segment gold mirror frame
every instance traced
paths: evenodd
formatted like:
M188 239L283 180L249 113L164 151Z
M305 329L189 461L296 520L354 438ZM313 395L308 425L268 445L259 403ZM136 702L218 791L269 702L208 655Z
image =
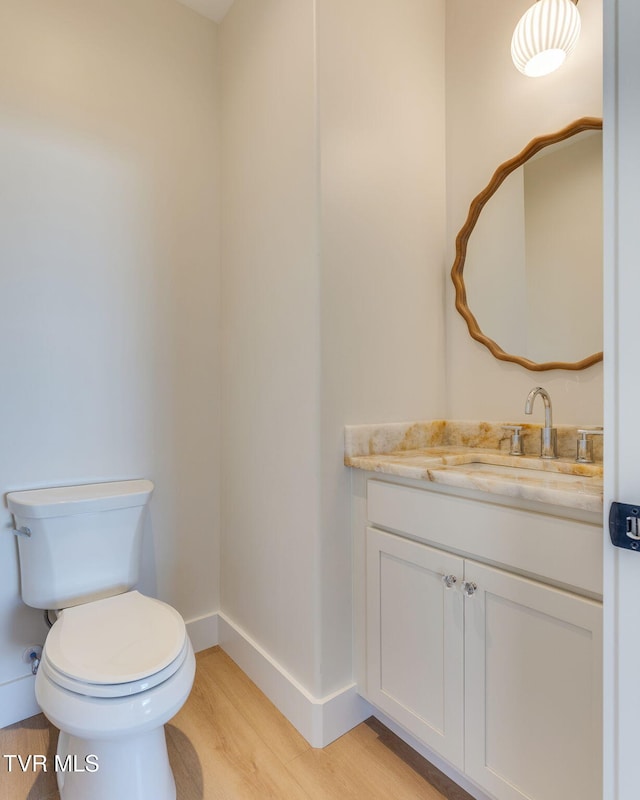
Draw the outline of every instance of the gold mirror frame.
M523 357L507 353L497 343L482 332L476 319L467 304L466 289L463 276L468 240L486 203L510 174L543 148L562 141L581 132L589 130L602 130L602 119L592 117L585 117L577 120L556 133L535 138L516 156L500 165L483 191L475 197L471 204L466 221L456 237L456 256L451 272L456 294L455 304L456 308L466 321L471 337L486 346L496 359L516 363L531 371L539 371L555 369L581 370L603 360L603 351L594 354L578 362L550 362L538 363Z

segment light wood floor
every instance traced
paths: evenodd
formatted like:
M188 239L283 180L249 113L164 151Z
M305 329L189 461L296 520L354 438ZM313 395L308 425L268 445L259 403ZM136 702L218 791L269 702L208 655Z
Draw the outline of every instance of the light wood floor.
M378 800L473 800L469 796L408 747L377 721L373 717L322 750L312 748L222 650L215 647L198 654L196 679L193 690L185 706L166 726L169 755L176 781L178 800ZM0 800L58 800L53 772L24 773L15 769L9 774L4 753L47 754L52 764L58 735L41 714L0 731Z

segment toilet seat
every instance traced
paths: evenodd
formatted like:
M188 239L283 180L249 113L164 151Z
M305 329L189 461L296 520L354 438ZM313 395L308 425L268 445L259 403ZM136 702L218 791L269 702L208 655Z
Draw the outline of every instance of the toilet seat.
M135 695L157 686L172 677L184 663L189 653L188 640L185 640L183 648L178 657L166 667L151 675L139 680L124 683L104 684L92 683L76 680L61 672L53 666L47 657L46 651L43 653L39 669L43 671L52 682L58 686L74 693L94 698L119 698Z
M93 697L123 697L144 691L166 680L178 670L187 657L188 643L184 622L179 613L167 604L134 591L124 593L63 610L47 636L40 667L54 683L72 692Z

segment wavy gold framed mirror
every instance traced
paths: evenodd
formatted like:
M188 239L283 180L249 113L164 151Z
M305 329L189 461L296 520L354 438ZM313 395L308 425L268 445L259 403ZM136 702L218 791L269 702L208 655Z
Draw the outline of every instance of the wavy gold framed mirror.
M520 365L534 371L557 369L580 370L602 361L602 119L584 116L559 131L533 139L518 155L498 166L487 186L472 200L466 221L456 237L456 258L450 273L455 287L455 306L466 322L470 335L489 349L495 358Z

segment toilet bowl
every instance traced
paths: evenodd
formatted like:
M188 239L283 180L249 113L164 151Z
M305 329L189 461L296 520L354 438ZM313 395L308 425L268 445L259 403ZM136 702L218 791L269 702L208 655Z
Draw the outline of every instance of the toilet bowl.
M182 618L171 606L133 591L63 610L47 636L36 680L36 698L44 714L60 731L55 768L61 797L65 800L175 800L176 790L168 760L163 726L184 705L192 686L195 670L195 658Z
M124 481L11 492L6 498L14 518L18 540L22 598L27 605L41 609L60 611L46 639L35 683L36 698L44 714L60 731L54 766L61 800L176 800L176 790L167 752L164 725L183 706L190 692L195 675L195 657L181 615L169 605L135 591L140 565L144 513L154 486L147 480Z

